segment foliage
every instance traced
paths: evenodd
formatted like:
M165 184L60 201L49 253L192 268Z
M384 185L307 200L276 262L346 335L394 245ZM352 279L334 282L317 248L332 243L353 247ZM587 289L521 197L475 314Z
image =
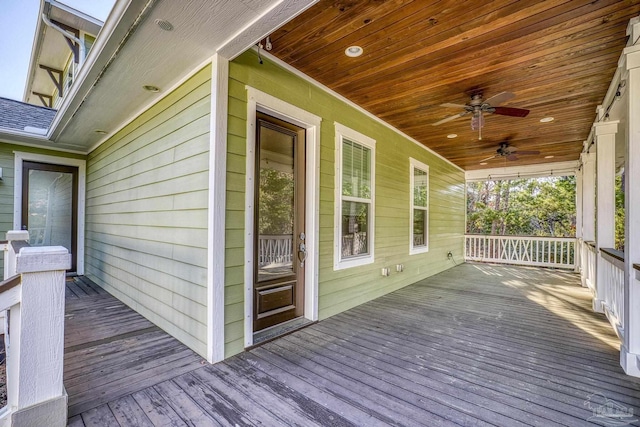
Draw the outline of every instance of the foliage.
M261 168L260 173L259 214L259 234L273 235L292 234L293 216L294 182L292 173L283 172L273 169Z
M615 249L624 251L625 233L625 213L624 180L624 174L616 176L615 187Z
M569 176L478 182L470 182L467 186L467 232L473 234L522 235L535 236L575 236L575 219L576 215L575 196L575 177Z

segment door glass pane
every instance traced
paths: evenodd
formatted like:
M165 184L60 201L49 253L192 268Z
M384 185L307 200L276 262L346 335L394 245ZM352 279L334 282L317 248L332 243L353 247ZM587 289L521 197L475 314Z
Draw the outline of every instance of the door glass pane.
M369 203L364 203L352 202L348 201L342 201L342 258L345 258L368 254L368 235L367 237L368 227Z
M69 173L34 170L29 170L28 207L28 228L31 246L63 246L72 252L72 219L73 175Z
M270 280L293 274L293 259L294 255L293 246L294 214L294 195L295 191L294 172L294 136L261 126L259 131L260 147L258 226L258 244L259 248L258 261L258 281Z

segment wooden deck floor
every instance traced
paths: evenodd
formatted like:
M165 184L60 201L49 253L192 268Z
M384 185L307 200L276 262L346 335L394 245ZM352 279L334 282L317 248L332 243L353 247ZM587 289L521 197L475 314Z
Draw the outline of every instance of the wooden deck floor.
M120 319L136 318L105 294L68 299L68 336L77 327L83 334L68 339L65 383L70 394L70 425L76 426L215 426L219 425L308 426L441 426L458 425L481 426L561 426L608 425L606 418L594 418L594 409L610 400L640 415L640 380L626 376L618 364L618 341L604 317L592 312L588 291L579 287L577 275L545 269L465 264L217 364L201 366L197 357L176 371L172 364L156 363L165 356L159 349L171 346L169 337L141 321L129 330ZM88 301L93 297L98 305L92 320L78 321L84 314L80 301ZM118 334L135 334L128 338L111 340L104 331L118 327ZM95 388L83 385L82 375L105 385ZM133 353L145 355L144 367L139 369ZM109 359L125 359L120 365L107 363ZM111 320L104 322L96 317L104 314ZM636 416L630 425L640 425ZM102 343L94 348L90 341Z

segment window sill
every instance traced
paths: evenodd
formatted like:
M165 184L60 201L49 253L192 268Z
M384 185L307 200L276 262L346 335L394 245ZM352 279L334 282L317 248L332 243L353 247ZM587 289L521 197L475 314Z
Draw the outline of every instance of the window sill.
M334 263L334 271L342 270L355 267L371 264L374 262L374 257L371 253L371 255L366 255L366 256L350 258L343 260Z
M423 246L425 247L414 247L410 248L409 255L414 255L418 254L427 253L429 252L429 250L428 246Z

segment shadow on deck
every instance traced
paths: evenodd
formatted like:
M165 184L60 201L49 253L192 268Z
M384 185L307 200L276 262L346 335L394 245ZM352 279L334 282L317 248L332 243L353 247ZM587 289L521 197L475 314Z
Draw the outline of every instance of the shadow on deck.
M618 341L604 316L592 312L589 292L579 286L578 275L546 269L464 264L217 364L202 366L200 358L85 279L73 282L87 296L68 286L65 379L70 398L70 426L207 425L436 426L454 425L547 426L620 425L640 425L636 417L614 420L596 415L603 407L629 409L640 415L640 380L626 376L619 365Z

